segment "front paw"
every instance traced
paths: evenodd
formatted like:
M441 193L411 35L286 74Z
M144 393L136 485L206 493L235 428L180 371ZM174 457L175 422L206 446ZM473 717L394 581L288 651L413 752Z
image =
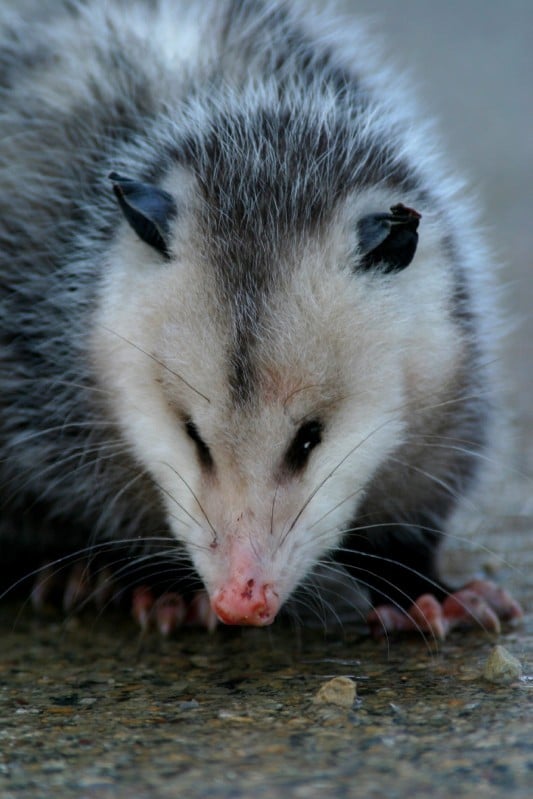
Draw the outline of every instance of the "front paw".
M489 581L478 579L470 582L460 589L449 595L441 603L430 593L421 596L406 610L387 604L380 605L373 609L366 619L374 636L381 637L390 633L415 631L429 635L438 640L443 640L449 631L457 627L467 628L480 627L486 631L493 633L500 633L500 621L509 621L521 618L523 614L522 609L506 590Z

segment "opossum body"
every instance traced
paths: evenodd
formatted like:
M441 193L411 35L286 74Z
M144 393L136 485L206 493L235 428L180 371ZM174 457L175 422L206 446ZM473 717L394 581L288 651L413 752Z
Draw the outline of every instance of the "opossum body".
M0 94L1 430L2 549L4 563L104 547L105 542L144 542L160 571L172 568L182 595L190 588L178 580L193 565L218 619L231 624L268 624L299 585L313 582L316 570L348 573L369 590L376 624L402 628L406 608L413 623L440 633L454 615L439 604L449 593L436 574L435 555L451 514L469 488L486 444L490 402L486 274L492 267L472 228L471 213L430 148L431 129L414 125L408 101L392 75L377 65L364 31L329 24L302 4L261 0L59 1L1 10ZM454 597L462 619L474 612L489 626L520 611L506 595L493 601L484 584Z

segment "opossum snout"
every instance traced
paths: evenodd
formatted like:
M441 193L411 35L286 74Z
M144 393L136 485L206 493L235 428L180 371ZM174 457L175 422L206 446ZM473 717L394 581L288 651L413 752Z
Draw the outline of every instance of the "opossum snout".
M273 623L281 604L281 599L271 575L260 558L236 537L229 540L225 572L224 576L210 592L211 606L214 612L223 623L233 625L265 626Z
M218 618L225 624L234 625L265 626L270 624L274 621L280 606L279 598L271 585L267 583L262 583L254 578L243 579L233 578L215 592L211 599L211 605Z

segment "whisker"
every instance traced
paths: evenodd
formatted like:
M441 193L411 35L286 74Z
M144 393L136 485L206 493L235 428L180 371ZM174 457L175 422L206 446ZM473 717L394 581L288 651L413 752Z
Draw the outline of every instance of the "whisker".
M270 533L271 537L273 536L274 526L274 514L277 497L280 484L279 480L278 480L272 501L272 505L270 517Z
M350 450L320 482L311 492L300 508L286 532L283 536L280 545L282 545L301 517L303 513L310 503L318 493L337 471L353 454L356 451L374 435L385 426L392 421L388 419L365 436L353 447Z
M351 525L340 528L334 527L323 531L318 539L327 544L330 539L338 552L338 540L346 535L360 532L362 537L366 537L366 533L375 529L380 529L384 527L401 529L410 526L409 522L398 521L398 522L387 521L385 525L381 522ZM495 550L468 536L452 532L448 530L444 531L439 527L433 527L427 524L416 524L417 528L422 532L428 532L434 534L438 534L443 538L483 553L487 555L495 555ZM520 567L498 554L503 567L522 577L525 573ZM358 517L357 522L361 521L364 517ZM344 551L350 552L349 548Z
M138 537L118 538L112 540L96 542L78 549L72 552L54 559L28 572L11 584L0 595L0 600L4 599L8 594L15 590L26 581L36 577L46 569L52 569L56 568L58 572L62 569L66 567L71 563L75 563L83 558L103 552L125 546L139 545L143 540L152 544L162 541L168 544L170 538L161 536L160 537L154 536L143 539Z
M337 626L343 628L343 623L336 606L326 599L325 594L334 598L346 605L347 601L346 594L340 589L348 582L351 590L357 589L357 595L362 596L360 583L344 569L326 559L322 559L300 585L294 595L296 598L300 592L304 595L300 601L306 608L305 597L311 596L319 606L314 611L317 616L320 609L323 612L322 621L324 629L327 629L326 612L337 621ZM325 571L335 574L335 581L332 585L328 580L327 586L324 584ZM351 609L364 621L364 616L361 608L356 605L350 605ZM340 576L340 581L336 578Z
M353 554L358 554L362 557L371 559L394 565L415 576L421 578L430 586L434 588L439 592L442 591L442 585L425 574L411 566L395 559L388 558L382 555L364 552L360 552L356 550L340 548L338 551L343 551ZM412 604L417 601L418 597L413 598L404 591L400 589L391 581L385 578L378 572L374 572L361 566L354 566L350 565L350 571L362 571L366 574L379 579L381 585L383 583L392 587L395 591L403 596ZM382 591L381 587L377 588L370 585L371 590L378 591L380 595L384 596L387 601L391 601L390 597ZM476 618L476 623L487 633L486 627L479 618ZM406 609L397 603L393 601L392 604L406 614ZM468 610L466 604L455 597L463 609ZM359 576L355 579L359 580Z
M470 502L470 507L475 508L475 505L472 500L443 479L420 467L396 457L390 456L390 460L404 467L406 470L418 473L426 478L434 484L444 489L446 493L458 501Z
M218 535L197 496L191 487L182 475L170 464L166 462L160 462L172 471L183 483L189 491L193 498L196 502L200 510L213 534L213 543L216 544L218 540ZM160 487L162 491L172 499L176 501L172 495L162 487ZM196 520L187 512L185 508L177 503L184 512L191 517L194 522ZM197 520L195 524L198 524Z
M173 370L165 363L158 358L152 353L146 351L142 347L118 333L118 332L103 325L101 325L102 329L120 339L127 344L141 353L164 369L170 374L178 379L190 389L208 403L210 403L210 399L204 394L193 386L181 375Z
M300 605L307 613L311 612L320 621L322 628L326 631L328 627L327 620L327 613L336 620L336 626L343 628L342 621L336 610L335 606L331 603L326 601L319 589L319 586L308 584L302 584L299 589L290 599L287 609L291 612L294 610L294 605Z
M345 498L334 505L313 523L307 527L308 531L312 529L340 507L348 501L352 499L363 491L363 488L358 488L346 496Z
M60 460L55 461L35 472L31 466L26 467L24 471L28 478L19 483L22 472L3 482L2 488L6 489L13 485L14 489L12 493L4 497L4 502L8 504L23 490L37 480L41 480L45 476L58 472L60 480L63 475L59 475L58 467L63 467L74 461L81 461L75 467L77 473L91 468L106 459L102 457L102 445L97 445L93 447L83 447L64 457ZM128 449L124 447L115 449L115 444L109 443L109 452L116 456L129 453ZM34 504L50 490L50 486L43 486L41 496L35 496ZM95 458L87 458L86 455L95 455Z
M139 575L144 577L147 566L153 567L153 572L158 582L162 582L167 575L173 575L178 586L189 577L198 579L196 573L192 567L188 567L186 575L184 568L184 562L179 558L180 553L175 547L165 550L131 558L123 557L103 566L90 576L94 579L107 570L111 570L110 579L114 584L120 579L121 583L106 602L99 609L101 615L117 596L126 593L139 584ZM97 587L91 591L79 602L74 605L73 612L78 613L93 603L98 594L100 589ZM123 582L124 577L130 578L127 582ZM175 574L178 569L180 574Z
M501 466L501 461L491 457L484 452L449 444L437 444L429 441L429 435L426 440L416 445L423 447L447 450L464 454L483 461L493 466ZM532 476L520 469L510 464L505 464L505 471L510 474L529 481L533 480ZM434 436L436 440L452 441L458 444L462 443L475 445L475 442L449 437L440 437Z
M385 601L389 603L399 611L410 619L418 634L420 634L425 642L428 643L426 632L412 616L409 612L409 607L404 607L396 600L384 590L380 588L379 593ZM356 567L356 571L379 579L381 583L388 586L405 598L409 603L410 607L415 601L404 591L399 589L392 581L384 578L378 573L362 567ZM362 585L370 591L375 590L375 586L358 576L354 578ZM438 644L435 634L431 630L431 637L434 644ZM328 569L328 563L321 563L322 567ZM338 573L339 570L332 567L333 573ZM383 625L383 632L388 633Z

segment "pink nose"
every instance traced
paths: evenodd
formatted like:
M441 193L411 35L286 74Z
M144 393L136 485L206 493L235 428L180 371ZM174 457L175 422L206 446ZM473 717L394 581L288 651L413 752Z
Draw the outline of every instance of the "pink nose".
M255 579L251 578L245 581L231 580L221 588L214 593L211 599L211 605L218 618L227 625L267 626L273 622L279 609L279 598L268 583L259 584Z

